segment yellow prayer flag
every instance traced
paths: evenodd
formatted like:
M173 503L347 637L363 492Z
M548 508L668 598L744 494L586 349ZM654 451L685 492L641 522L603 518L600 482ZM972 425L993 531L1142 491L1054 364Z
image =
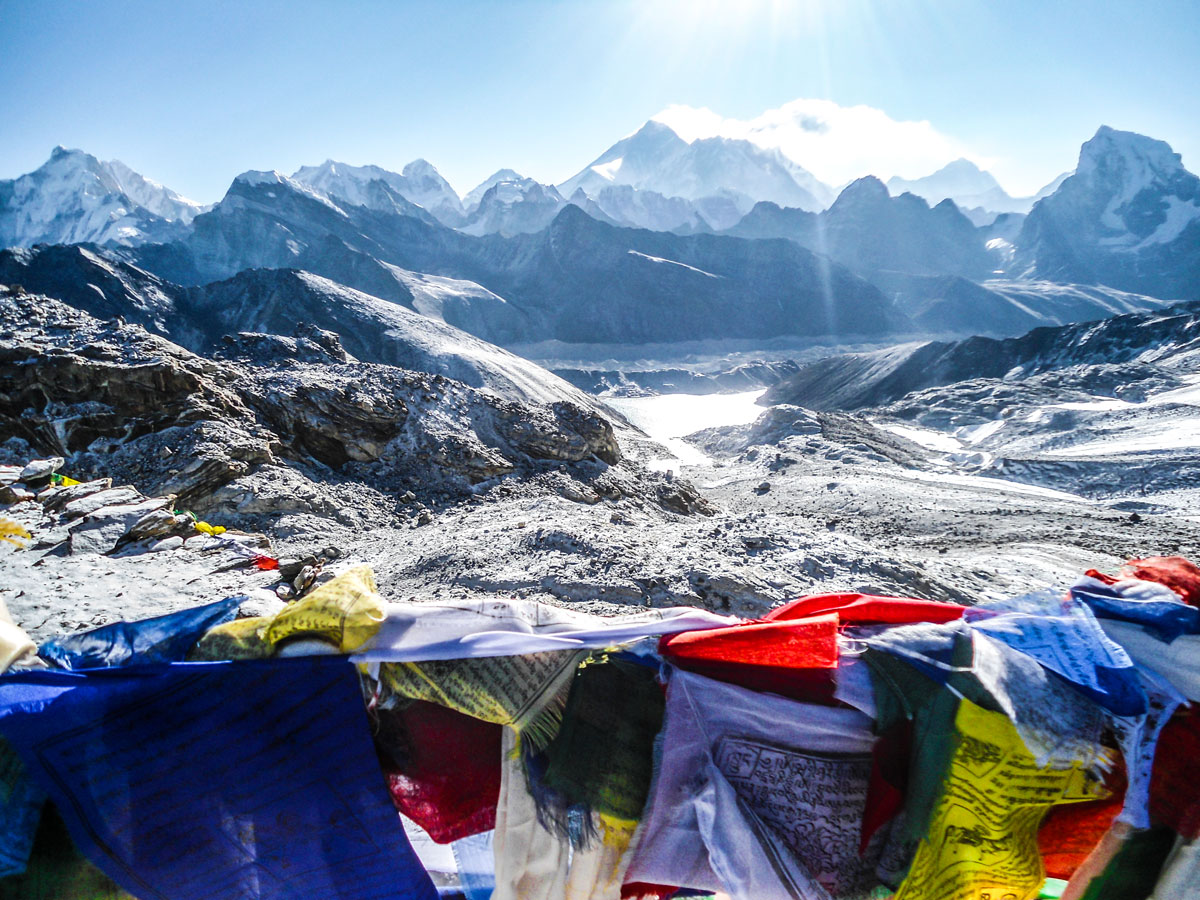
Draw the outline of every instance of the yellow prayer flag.
M894 900L1034 900L1044 881L1044 869L1038 848L1037 831L1046 812L1054 805L1101 799L1108 792L1080 763L1065 769L1040 768L1019 737L1013 723L1005 715L986 710L964 699L956 715L957 740L945 786L931 821L929 832L920 844L908 874Z

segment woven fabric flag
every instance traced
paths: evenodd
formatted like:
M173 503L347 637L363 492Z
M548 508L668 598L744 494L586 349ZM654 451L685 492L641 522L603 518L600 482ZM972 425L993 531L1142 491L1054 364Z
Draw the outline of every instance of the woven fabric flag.
M1077 600L1070 600L1050 608L1028 612L1001 612L981 618L968 614L971 627L1035 659L1043 666L1061 676L1083 694L1117 716L1138 716L1147 712L1147 698L1128 653L1105 634L1089 607Z
M1070 879L1083 864L1112 827L1124 804L1126 782L1123 766L1117 766L1104 778L1104 788L1110 792L1109 798L1075 804L1055 806L1047 814L1038 830L1039 849L1048 878Z
M312 657L303 659L92 670L85 673L33 672L0 679L0 727L62 814L78 847L121 887L143 900L206 900L213 897L290 900L300 897L335 897L346 900L434 900L437 891L413 853L389 798L371 742L356 670L342 658Z
M838 617L831 613L803 619L755 623L680 633L660 639L659 648L664 658L681 669L752 690L769 692L806 702L827 703L832 699L836 686L834 674L838 663Z
M1159 736L1150 786L1150 815L1152 823L1166 825L1189 841L1200 839L1200 715L1194 706L1177 712L1162 730Z
M1054 805L1098 799L1104 789L1079 765L1056 769L1041 767L1025 747L1012 722L1003 714L988 711L967 700L962 700L955 718L955 745L946 779L926 837L922 839L908 873L894 900L974 900L987 895L1025 900L1036 897L1045 877L1037 847L1037 829L1045 813Z
M351 653L377 633L385 617L383 600L377 592L373 574L369 566L363 565L349 569L316 588L302 599L285 607L276 616L240 619L209 629L199 641L190 656L191 660L206 661L267 658L276 654L291 641L310 640L324 645L332 652Z
M449 843L493 829L500 784L500 759L501 727L433 703L414 701L374 712L375 740L387 777L389 791L398 810L419 825L436 843Z
M292 638L317 638L328 642L345 654L356 650L377 633L385 617L383 600L377 592L372 569L363 564L350 569L316 588L302 599L287 606L274 617L264 633L264 640L274 648Z
M60 668L74 670L135 664L174 662L183 660L205 632L214 627L232 621L245 597L236 596L201 606L134 622L120 621L88 631L69 635L42 645L38 654Z
M665 703L655 669L635 663L614 659L583 664L575 674L559 733L545 750L546 766L541 781L551 791L545 802L557 805L559 821L565 822L568 810L581 808L599 815L607 823L606 836L627 833L629 838L641 817L647 798L652 774L654 741L661 727Z
M1184 634L1200 633L1200 609L1185 602L1172 589L1153 581L1132 579L1109 584L1093 577L1084 577L1070 589L1070 595L1088 605L1100 619L1135 623L1152 630L1166 641L1170 641Z
M560 900L565 894L570 857L570 845L565 839L545 828L539 818L535 802L526 785L524 768L515 734L507 728L503 734L501 761L502 775L494 838L495 870L495 888L491 900Z
M1131 623L1107 620L1100 622L1107 635L1123 647L1136 664L1153 672L1164 678L1189 700L1200 701L1200 635L1182 635L1169 642L1161 640L1148 630Z
M20 757L8 742L0 737L0 878L24 872L34 843L34 839L46 795L34 782Z
M1164 863L1159 879L1154 886L1153 900L1194 900L1196 892L1196 885L1200 884L1200 841L1185 842L1179 840Z
M799 886L803 897L837 896L873 886L880 841L860 855L861 824L866 803L874 740L870 720L856 711L804 704L767 694L757 693L681 671L673 671L669 680L665 724L660 740L661 758L628 875L630 881L714 891L761 900L790 900Z
M1168 828L1136 829L1123 822L1116 822L1073 876L1062 894L1063 900L1146 900L1155 894L1154 887L1176 842L1176 835Z
M432 702L482 720L511 727L521 735L523 744L532 750L544 747L557 733L575 669L589 651L564 650L518 656L477 658L378 664L378 680L384 690L398 696Z
M836 612L842 625L895 625L928 622L940 623L952 621L962 617L966 607L951 603L855 593L833 593L803 597L772 610L764 617L764 621L783 621L801 619Z
M386 604L386 617L378 633L355 654L356 662L396 662L518 655L568 649L605 649L651 637L702 628L714 628L739 623L739 619L689 607L644 610L631 615L606 617L524 600L489 599L472 601L454 600Z

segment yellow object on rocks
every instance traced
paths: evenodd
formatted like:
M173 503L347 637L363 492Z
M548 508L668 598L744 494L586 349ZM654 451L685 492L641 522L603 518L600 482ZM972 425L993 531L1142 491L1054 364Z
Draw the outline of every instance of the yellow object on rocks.
M215 526L203 521L196 520L194 524L196 531L212 536L218 536L226 532L225 526Z
M265 640L275 649L281 641L301 637L318 638L336 645L341 652L346 653L356 650L377 633L386 615L383 599L377 592L372 569L363 565L350 569L317 588L301 600L287 607L276 615L266 631Z
M212 628L201 638L189 658L198 661L263 658L275 655L283 642L301 639L316 639L331 645L343 653L353 652L376 634L385 617L384 601L377 592L371 567L364 565L350 569L317 588L303 599L286 607L273 617L244 618Z
M188 657L190 661L216 661L266 658L272 654L272 649L265 639L265 631L272 621L272 617L253 617L235 620L209 629L199 640Z
M24 549L23 546L16 538L32 539L32 535L22 526L18 523L10 519L0 518L0 541L4 541L20 548Z

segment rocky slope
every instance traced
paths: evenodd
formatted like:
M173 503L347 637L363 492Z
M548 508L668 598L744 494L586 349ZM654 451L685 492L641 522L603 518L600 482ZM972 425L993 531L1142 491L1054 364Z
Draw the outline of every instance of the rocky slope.
M565 399L543 405L510 401L441 376L348 360L335 335L307 325L294 338L246 333L227 341L220 361L202 358L132 325L101 321L52 299L7 292L0 299L0 415L9 455L63 455L74 478L110 477L138 484L146 493L175 495L179 503L201 512L241 517L283 512L336 514L356 524L394 515L398 498L417 488L424 495L466 496L500 476L552 470L578 474L583 490L619 493L642 477L617 468L622 454L610 423ZM658 497L653 479L639 490ZM339 491L355 497L353 504L338 503Z
M793 377L770 389L761 401L765 404L786 403L818 409L854 409L891 403L912 392L985 377L1011 382L1050 371L1133 362L1179 365L1186 374L1200 344L1200 305L1190 302L1158 311L1120 315L1098 322L1035 329L1020 337L1003 339L975 337L953 343L935 342L902 345L864 353L835 356L806 365ZM1114 390L1120 382L1097 377L1094 391ZM1088 382L1086 370L1080 377L1083 384Z
M919 331L936 335L1018 336L1034 328L1098 320L1125 313L1154 310L1166 305L1165 301L1142 294L1135 294L1100 285L1076 285L1044 281L990 279L974 281L958 276L918 276L892 273L875 279L882 291L893 297L897 307L910 317Z
M349 356L362 362L381 363L454 378L477 388L487 388L509 399L549 403L564 398L591 409L596 403L538 366L445 323L444 319L467 315L462 298L467 286L427 280L413 273L405 273L409 307L360 292L298 270L249 270L225 281L192 288L181 287L122 261L107 251L83 247L43 246L29 250L0 251L0 281L60 299L101 319L119 317L203 355L223 347L224 336L249 331L291 336L300 322L336 334ZM504 301L481 290L471 298L477 315L504 308Z
M830 408L850 408L886 430L921 444L932 453L933 463L949 471L996 477L1082 496L1138 512L1168 509L1190 512L1200 496L1200 305L1192 302L1159 312L1126 315L1087 325L1037 329L1020 338L1001 341L977 338L955 344L925 344L826 360L802 370L792 381L768 390L765 402L805 402Z
M1134 516L1125 505L983 477L945 452L921 445L935 425L878 410L867 416L778 406L750 425L694 435L710 459L673 477L644 467L664 450L570 402L535 404L507 401L441 376L347 360L335 335L308 327L291 336L244 333L227 342L220 359L202 358L130 324L100 320L48 298L7 292L0 296L0 420L2 461L22 465L32 456L62 455L62 472L86 482L62 494L63 507L0 488L0 515L22 521L35 537L24 550L0 545L0 597L38 639L119 618L146 616L239 592L270 602L259 589L276 583L279 574L237 567L256 552L293 560L339 548L340 563L370 562L388 599L528 597L599 613L683 603L752 616L807 590L860 590L969 601L1019 593L1032 583L1064 584L1081 569L1195 544L1200 526L1185 515L1144 501ZM179 515L185 509L232 530L262 531L262 539L231 534L250 549L197 541ZM965 414L988 415L982 401L958 394Z

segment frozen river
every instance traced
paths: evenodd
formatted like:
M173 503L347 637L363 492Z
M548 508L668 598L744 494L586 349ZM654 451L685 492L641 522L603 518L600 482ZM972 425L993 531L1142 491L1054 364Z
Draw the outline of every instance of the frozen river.
M604 398L605 403L624 415L628 420L670 451L672 457L651 461L651 468L677 470L682 465L711 465L712 460L698 448L682 440L684 436L706 428L751 423L765 410L755 402L763 390L726 394L666 394L647 397L626 397Z

